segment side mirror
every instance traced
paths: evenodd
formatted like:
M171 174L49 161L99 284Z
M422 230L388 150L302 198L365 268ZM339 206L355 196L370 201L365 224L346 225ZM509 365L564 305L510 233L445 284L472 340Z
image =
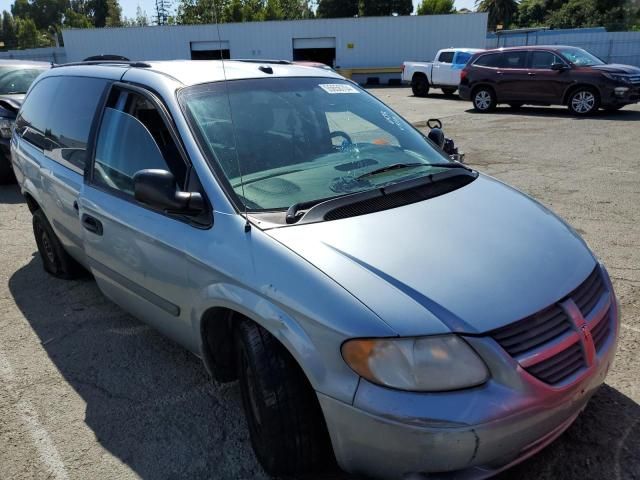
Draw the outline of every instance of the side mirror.
M562 63L555 63L551 65L551 70L558 71L564 71L569 69L569 68L566 64Z
M133 177L134 187L134 197L140 202L157 209L178 212L198 213L204 210L204 202L200 193L196 192L183 192L179 190L174 175L170 172L165 170L155 169L145 169L137 172Z

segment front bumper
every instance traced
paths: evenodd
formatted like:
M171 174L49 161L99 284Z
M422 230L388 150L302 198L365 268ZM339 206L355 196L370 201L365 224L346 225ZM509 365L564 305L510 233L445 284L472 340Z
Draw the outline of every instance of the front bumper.
M593 394L603 382L613 360L617 340L618 310L615 306L608 313L615 329L597 355L596 362L572 384L561 388L546 385L525 371L506 354L487 363L494 377L486 384L477 388L445 393L417 393L392 390L361 380L352 406L320 394L320 399L338 463L345 471L382 479L400 479L409 474L430 473L428 478L457 479L476 479L489 477L524 460L546 446L566 430L585 407ZM486 360L500 348L490 337L466 339Z
M615 106L626 105L640 102L640 84L632 84L612 83L607 85L602 91L601 100L602 106Z

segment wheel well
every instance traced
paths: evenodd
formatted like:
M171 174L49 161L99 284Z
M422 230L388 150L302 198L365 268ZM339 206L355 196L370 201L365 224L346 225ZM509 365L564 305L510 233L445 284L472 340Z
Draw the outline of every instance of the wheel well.
M563 105L567 105L570 97L577 89L584 88L592 90L598 97L600 97L600 93L598 89L592 85L586 84L578 84L570 87L566 92L563 99Z
M233 381L237 379L236 362L236 351L234 337L234 328L242 321L254 322L253 320L234 310L223 307L215 307L206 311L201 322L202 356L206 367L216 381L224 383ZM294 356L289 352L294 361L306 377L302 368L296 361ZM289 350L283 345L284 350Z
M416 81L418 79L425 79L429 84L427 77L424 73L420 72L416 72L412 77L412 82Z
M25 193L24 196L29 210L32 214L36 211L40 209L40 207L36 200L33 197L33 196L28 193Z

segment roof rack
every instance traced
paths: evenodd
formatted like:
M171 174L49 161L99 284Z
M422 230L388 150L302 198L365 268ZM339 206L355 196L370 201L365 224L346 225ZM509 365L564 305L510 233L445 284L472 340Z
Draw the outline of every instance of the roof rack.
M135 68L149 68L152 66L148 63L137 61L132 61L110 60L94 60L90 61L73 62L53 65L52 68L71 66L76 66L107 65L112 65L117 66L122 65L129 66Z
M228 61L235 61L248 63L265 64L291 65L293 63L290 61L285 60L263 59L231 59Z

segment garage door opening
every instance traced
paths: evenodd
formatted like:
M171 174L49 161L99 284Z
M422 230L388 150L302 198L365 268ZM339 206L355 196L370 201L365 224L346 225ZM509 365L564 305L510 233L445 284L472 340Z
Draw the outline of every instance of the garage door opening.
M320 38L293 38L293 61L309 61L322 63L335 68L336 56L336 41L335 37L324 37Z
M230 59L230 49L228 41L203 41L199 42L190 42L191 58L193 60L211 60Z

